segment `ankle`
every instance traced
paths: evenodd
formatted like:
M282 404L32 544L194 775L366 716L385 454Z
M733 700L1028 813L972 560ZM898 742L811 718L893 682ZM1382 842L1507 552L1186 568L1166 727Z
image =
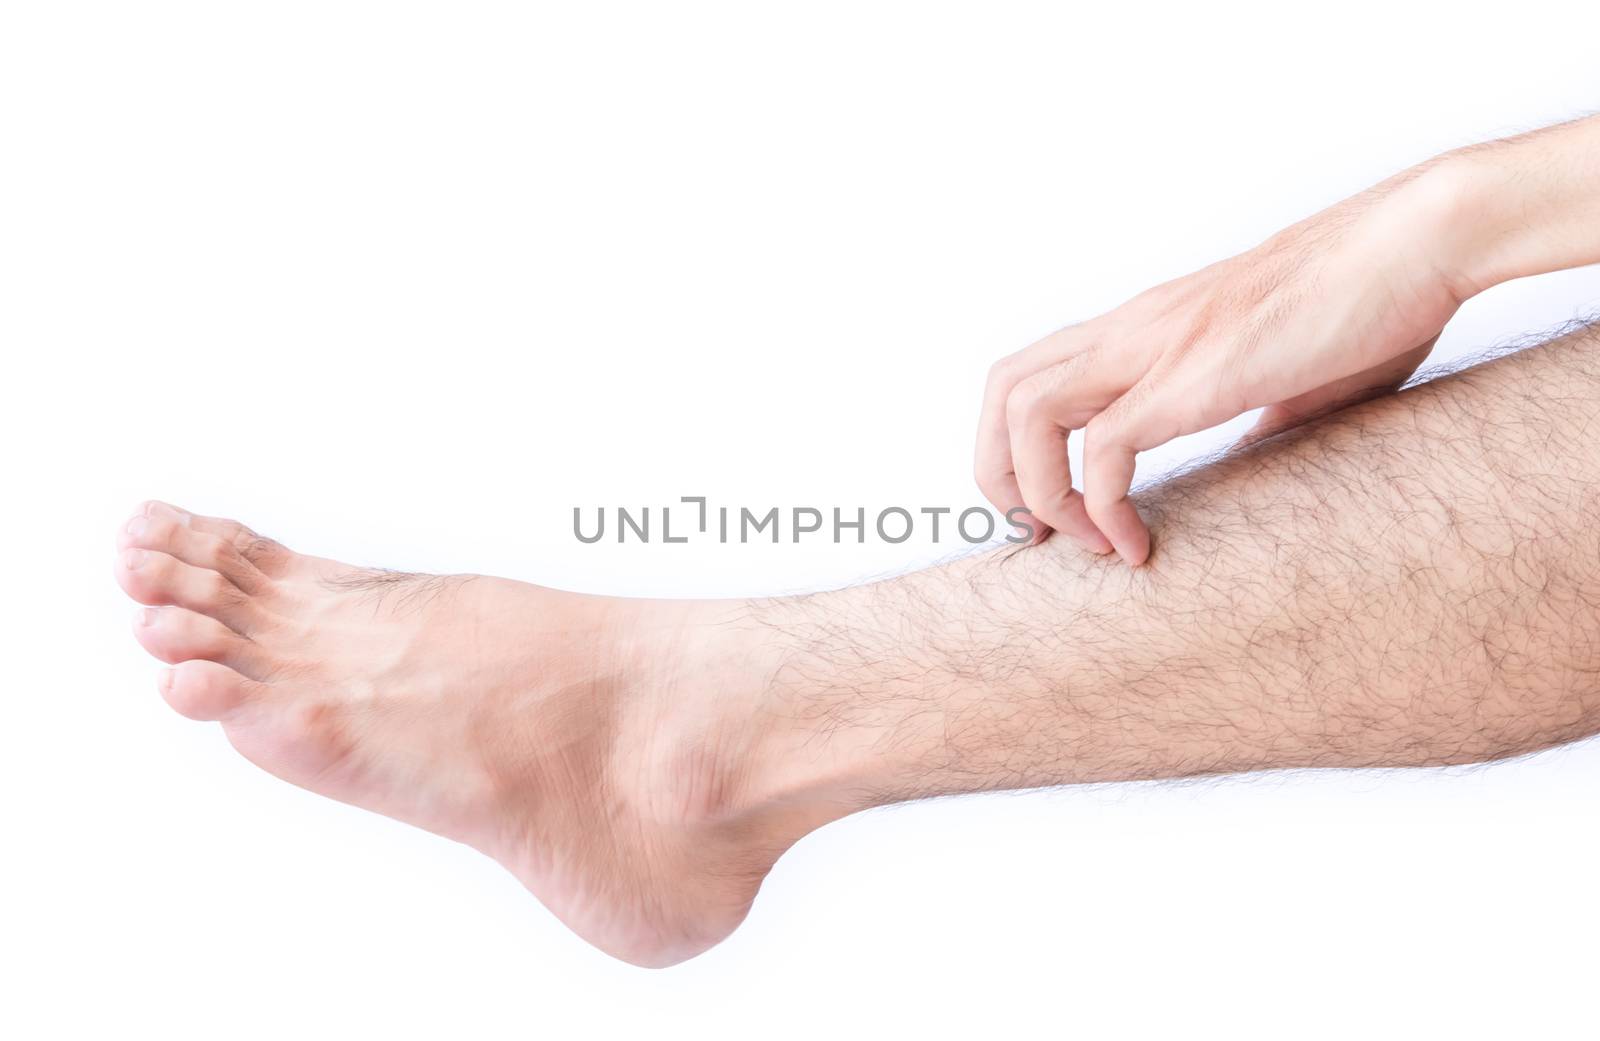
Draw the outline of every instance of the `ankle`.
M651 635L630 653L638 668L651 675L645 687L654 692L634 705L640 716L626 727L635 737L620 743L617 762L655 814L664 814L684 823L755 830L788 844L815 828L879 801L872 798L872 750L855 728L834 726L827 716L828 677L816 675L803 682L787 673L789 653L779 632L759 618L761 602L707 601L685 604L641 606L654 619L632 630Z
M607 634L591 654L609 676L611 735L599 784L648 822L679 832L701 833L705 828L746 821L764 811L772 795L774 722L761 710L760 649L736 629L739 614L726 603L711 601L671 602L616 600L606 603L601 629Z

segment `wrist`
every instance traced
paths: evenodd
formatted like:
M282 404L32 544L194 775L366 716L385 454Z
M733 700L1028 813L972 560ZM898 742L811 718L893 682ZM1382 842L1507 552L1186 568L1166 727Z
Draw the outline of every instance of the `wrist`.
M1465 150L1442 155L1432 169L1439 181L1448 183L1450 228L1443 235L1455 255L1451 276L1469 296L1530 272L1529 242L1524 242L1506 213L1507 188L1506 173L1499 162L1483 151Z
M1505 222L1495 209L1501 194L1494 190L1492 170L1463 153L1448 153L1425 165L1401 190L1408 194L1408 207L1418 215L1427 262L1458 305L1481 292L1516 275L1508 273Z
M1469 295L1513 279L1600 262L1600 193L1594 177L1596 157L1600 155L1600 120L1587 119L1514 138L1447 152L1428 167L1438 194L1446 198L1451 231L1445 231L1446 249L1454 254L1452 273Z

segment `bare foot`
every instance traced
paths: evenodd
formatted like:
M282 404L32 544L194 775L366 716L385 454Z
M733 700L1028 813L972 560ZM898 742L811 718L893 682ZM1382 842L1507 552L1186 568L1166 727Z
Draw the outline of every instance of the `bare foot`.
M649 967L679 962L719 942L740 923L775 859L800 836L844 810L799 797L775 782L760 765L785 752L758 703L762 693L748 645L731 626L729 605L598 598L481 576L427 576L363 569L294 553L232 521L201 517L152 502L130 520L120 537L116 579L143 608L134 620L137 640L156 657L175 666L160 677L161 692L174 709L192 718L218 721L244 756L284 780L472 845L503 863L578 935L618 958Z

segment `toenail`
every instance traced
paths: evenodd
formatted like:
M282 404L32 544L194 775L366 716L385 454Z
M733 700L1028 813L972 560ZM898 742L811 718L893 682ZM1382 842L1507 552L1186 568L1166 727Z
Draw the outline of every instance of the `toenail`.
M128 571L136 570L141 567L147 558L147 554L144 550L138 549L128 549L123 555L123 562L124 566Z
M157 614L157 609L153 607L146 607L140 612L139 623L142 626L150 626L155 622Z
M149 526L148 520L142 514L131 519L126 526L125 531L131 536L136 538L145 534Z

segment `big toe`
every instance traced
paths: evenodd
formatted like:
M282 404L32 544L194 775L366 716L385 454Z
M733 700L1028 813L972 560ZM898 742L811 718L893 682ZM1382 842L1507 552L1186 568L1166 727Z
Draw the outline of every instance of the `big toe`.
M174 710L189 718L199 720L221 720L232 714L251 701L260 698L268 688L263 684L252 680L217 662L195 660L183 663L162 673L159 683L162 696Z

